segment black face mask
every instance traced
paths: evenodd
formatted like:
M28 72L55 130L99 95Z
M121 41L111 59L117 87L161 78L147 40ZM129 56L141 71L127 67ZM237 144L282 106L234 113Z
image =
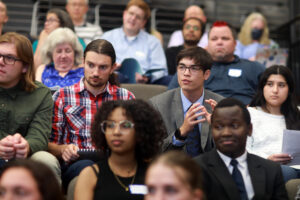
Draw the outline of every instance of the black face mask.
M253 40L259 40L261 37L263 33L263 29L259 29L255 28L253 30L252 28L251 35Z

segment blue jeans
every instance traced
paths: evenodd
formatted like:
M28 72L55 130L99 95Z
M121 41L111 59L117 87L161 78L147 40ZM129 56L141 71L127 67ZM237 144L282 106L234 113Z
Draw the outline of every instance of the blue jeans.
M295 179L300 178L300 170L296 169L293 168L286 165L281 165L282 175L283 173L283 178L285 183L290 180L293 179Z
M94 164L94 161L90 160L80 160L68 165L64 163L62 165L61 163L62 175L62 181L64 188L67 188L68 185L71 180L75 177L79 175L82 170L86 167L90 166Z

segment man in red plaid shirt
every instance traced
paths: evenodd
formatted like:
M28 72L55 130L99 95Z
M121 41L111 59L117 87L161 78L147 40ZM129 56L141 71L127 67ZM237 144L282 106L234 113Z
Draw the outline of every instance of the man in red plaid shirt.
M79 158L78 149L90 149L94 147L91 141L90 131L94 116L97 110L101 105L103 101L117 100L121 99L125 100L134 99L134 95L129 91L123 88L120 88L115 85L113 72L116 66L115 62L116 56L113 46L106 40L99 39L91 42L86 48L84 54L84 78L74 85L68 87L62 88L53 95L54 103L54 110L52 130L49 140L48 151L58 158L60 160L63 184L66 186L75 176L79 175L80 171L85 167L93 164L94 162L90 160L76 160Z

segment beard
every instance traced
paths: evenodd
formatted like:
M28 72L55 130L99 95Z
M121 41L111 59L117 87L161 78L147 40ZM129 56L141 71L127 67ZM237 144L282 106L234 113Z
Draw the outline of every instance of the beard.
M200 40L193 40L189 39L188 41L188 39L184 39L184 43L188 45L189 46L197 46L199 41Z

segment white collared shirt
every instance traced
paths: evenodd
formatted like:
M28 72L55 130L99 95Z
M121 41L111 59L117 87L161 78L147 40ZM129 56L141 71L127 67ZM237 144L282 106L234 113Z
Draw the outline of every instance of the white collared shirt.
M251 179L248 168L247 159L247 151L245 151L245 153L240 156L241 157L235 158L238 162L238 168L240 171L242 175L247 193L248 199L252 199L254 196L254 191ZM232 175L233 167L230 163L232 159L232 158L225 155L219 151L217 150L218 153L225 164L230 173Z

